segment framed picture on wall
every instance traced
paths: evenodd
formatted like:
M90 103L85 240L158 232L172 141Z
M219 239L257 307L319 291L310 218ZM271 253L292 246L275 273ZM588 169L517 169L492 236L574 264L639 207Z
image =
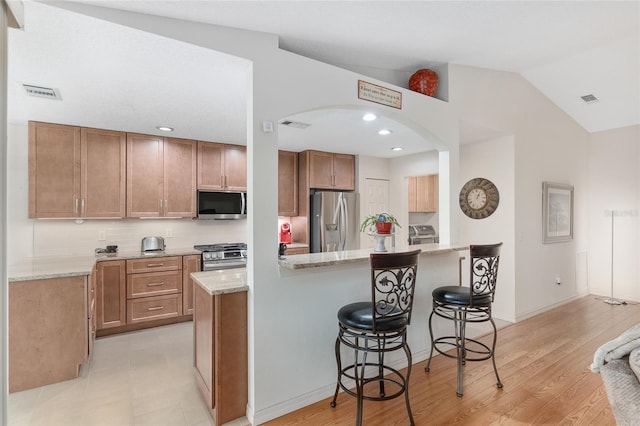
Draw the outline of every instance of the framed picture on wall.
M542 190L543 196L543 244L551 243L571 241L573 237L573 186L569 185L549 182L543 182Z

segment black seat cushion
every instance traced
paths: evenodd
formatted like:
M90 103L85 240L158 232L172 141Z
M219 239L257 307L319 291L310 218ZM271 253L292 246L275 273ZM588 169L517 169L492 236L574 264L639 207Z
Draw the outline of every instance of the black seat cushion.
M469 306L471 301L470 298L470 291L469 287L459 286L443 286L435 289L432 293L433 299L443 304L457 305L462 306ZM474 306L487 306L491 304L491 294L487 294L485 295L475 295L473 302Z
M356 302L342 307L338 312L338 320L344 325L348 327L369 331L373 331L372 302ZM380 319L376 320L377 332L385 332L399 330L407 326L407 319L406 315L396 316L396 317Z

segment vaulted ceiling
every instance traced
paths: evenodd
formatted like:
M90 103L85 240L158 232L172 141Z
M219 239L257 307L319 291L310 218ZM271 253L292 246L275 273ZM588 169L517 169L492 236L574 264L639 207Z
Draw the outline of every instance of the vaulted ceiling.
M276 34L280 37L280 48L383 80L385 74L408 77L416 70L451 63L519 73L589 132L640 124L640 3L635 1L512 1L375 1L103 1L79 2L97 6ZM25 29L9 31L9 122L39 120L156 134L155 126L165 124L176 128L174 136L234 143L245 143L245 76L248 68L245 60L121 26L67 10L74 5L69 1L60 8L41 2L25 1ZM305 117L315 122L308 133L309 147L315 147L313 140L330 131L333 138L357 138L359 129L347 110L342 114L334 112ZM20 82L58 88L63 101L27 97ZM291 131L283 128L280 145L287 147ZM598 98L598 102L587 104L580 97L591 94ZM463 129L463 138L477 139L473 129ZM413 138L401 131L392 137Z

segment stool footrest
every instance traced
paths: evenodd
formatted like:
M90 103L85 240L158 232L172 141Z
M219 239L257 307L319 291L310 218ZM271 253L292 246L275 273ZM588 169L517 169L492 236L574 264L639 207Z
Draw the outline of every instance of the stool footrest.
M465 338L464 349L465 349L464 360L467 361L481 361L489 359L492 357L493 353L489 346L475 339ZM457 353L455 352L452 354L448 352L456 349L459 344L459 339L454 336L444 336L434 340L434 349L439 353L450 358L457 358Z
M383 375L377 374L372 377L359 378L363 383L363 392L367 384L375 382L382 382L394 385L391 389L399 388L391 394L387 394L374 396L365 394L362 395L362 399L373 401L381 401L393 399L403 394L406 389L406 379L398 370L386 365L382 365ZM355 381L355 377L353 372L354 368L362 369L362 362L356 365L352 364L342 369L340 375L339 386L348 394L357 397L357 393L349 388L342 382L342 378L345 377ZM366 363L364 368L371 367L379 371L380 365L376 363Z

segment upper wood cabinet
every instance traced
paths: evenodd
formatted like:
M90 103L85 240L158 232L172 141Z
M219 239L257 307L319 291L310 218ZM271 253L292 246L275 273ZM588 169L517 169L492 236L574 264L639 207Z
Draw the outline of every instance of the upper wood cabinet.
M111 131L37 122L29 122L29 218L99 218L125 217L125 185L126 139L124 133Z
M437 212L438 204L438 175L436 174L423 176L409 177L409 212Z
M127 217L195 217L196 175L196 165L197 145L195 141L136 134L127 134Z
M213 143L205 142L198 142L198 171L197 188L203 190L215 190L246 191L247 183L246 146Z
M355 156L351 155L316 151L305 151L301 154L308 156L309 178L309 187L316 189L345 190L355 190Z
M278 176L278 216L298 216L298 152L279 151Z

